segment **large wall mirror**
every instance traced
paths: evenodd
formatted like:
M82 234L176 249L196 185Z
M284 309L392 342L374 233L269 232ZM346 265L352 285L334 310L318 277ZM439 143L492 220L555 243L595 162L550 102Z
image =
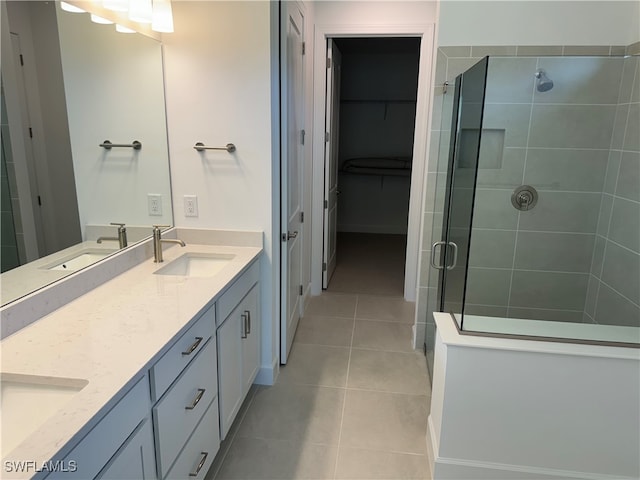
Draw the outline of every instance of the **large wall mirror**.
M125 224L128 246L149 236L153 224L169 225L173 223L171 200L161 44L153 38L135 33L118 33L113 26L93 23L87 13L69 13L61 10L57 1L2 1L2 173L0 189L2 196L1 260L2 272L0 277L1 301L4 305L122 249L115 223ZM140 142L141 148L133 148L134 142ZM106 140L114 145L105 149Z

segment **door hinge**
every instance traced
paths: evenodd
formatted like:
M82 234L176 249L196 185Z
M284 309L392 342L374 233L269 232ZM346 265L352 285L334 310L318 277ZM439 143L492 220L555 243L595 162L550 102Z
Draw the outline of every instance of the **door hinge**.
M42 206L41 196L39 194L37 197L38 205L41 206Z
M19 55L20 61L20 65L23 66L24 66L24 64L23 55L21 54Z
M300 212L300 223L304 223L304 212Z
M322 270L325 271L327 270L327 263L325 262L323 262L322 266Z
M299 295L302 296L303 294L303 285L300 285L299 288Z
M329 69L331 68L331 58L328 57L327 60L326 64L326 68Z
M287 234L286 233L282 233L282 237L281 237L283 242L287 242L288 241L287 236Z
M29 137L32 138L33 138L33 132L31 127L29 127Z
M330 140L330 134L329 132L325 132L325 142L329 142Z
M327 209L328 207L328 201L326 200L324 200L324 208Z
M306 43L304 42L302 42L302 55L305 55L306 51Z
M304 145L305 143L305 137L306 133L304 129L302 130L301 131L301 144Z

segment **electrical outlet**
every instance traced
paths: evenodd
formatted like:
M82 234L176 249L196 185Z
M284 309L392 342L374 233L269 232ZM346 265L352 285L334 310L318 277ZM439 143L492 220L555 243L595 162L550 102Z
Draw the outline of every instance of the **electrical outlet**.
M162 196L159 194L148 194L148 214L151 216L162 216Z
M185 217L198 217L198 212L197 195L184 195L184 213Z

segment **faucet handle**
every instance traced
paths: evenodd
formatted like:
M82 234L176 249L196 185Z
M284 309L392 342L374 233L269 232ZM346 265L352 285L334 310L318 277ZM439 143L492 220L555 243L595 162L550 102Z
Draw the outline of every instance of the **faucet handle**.
M158 225L154 224L152 226L154 230L158 230L162 228L169 228L172 226L168 225Z
M118 226L119 227L118 230L119 231L125 230L125 226L126 224L124 223L110 222L110 225L114 226Z

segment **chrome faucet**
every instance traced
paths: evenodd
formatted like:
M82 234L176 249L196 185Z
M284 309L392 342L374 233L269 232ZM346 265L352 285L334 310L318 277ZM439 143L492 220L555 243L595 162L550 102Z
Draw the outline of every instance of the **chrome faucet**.
M176 243L184 247L186 246L185 242L181 240L177 239L165 239L161 238L161 228L169 228L169 225L153 225L153 236L154 258L154 263L159 263L163 262L162 247L162 242L169 243Z
M125 225L124 223L113 223L113 222L109 225L118 226L118 237L109 237L101 236L97 239L97 243L100 244L105 240L110 241L118 241L120 249L127 247L128 243L127 242L127 237Z

